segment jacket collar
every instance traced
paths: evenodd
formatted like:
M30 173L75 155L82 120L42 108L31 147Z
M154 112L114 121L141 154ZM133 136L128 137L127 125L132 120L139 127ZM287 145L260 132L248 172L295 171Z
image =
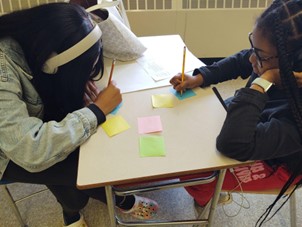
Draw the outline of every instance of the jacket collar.
M17 65L20 67L21 71L23 71L28 78L31 79L32 79L31 71L26 61L25 62L25 57L23 51L21 47L14 39L10 38L2 38L4 39L0 39L0 50L8 57Z

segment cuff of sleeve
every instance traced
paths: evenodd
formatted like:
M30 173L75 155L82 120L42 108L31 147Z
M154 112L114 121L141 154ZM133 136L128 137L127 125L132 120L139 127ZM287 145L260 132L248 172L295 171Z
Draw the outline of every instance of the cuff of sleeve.
M266 103L269 99L268 95L265 92L264 94L255 90L248 88L241 88L235 92L235 95L232 101L233 102L244 102L256 105L260 110L264 109Z
M199 69L194 69L193 73L191 74L194 76L195 76L200 73Z
M207 87L211 85L212 84L208 82L208 80L207 75L208 71L206 67L202 67L194 70L192 75L195 76L198 74L201 74L203 78L203 82L204 81L202 85L199 87L205 88L203 87Z
M91 104L87 106L96 116L97 117L97 121L98 125L99 125L106 121L106 117L102 110L99 108L94 104Z

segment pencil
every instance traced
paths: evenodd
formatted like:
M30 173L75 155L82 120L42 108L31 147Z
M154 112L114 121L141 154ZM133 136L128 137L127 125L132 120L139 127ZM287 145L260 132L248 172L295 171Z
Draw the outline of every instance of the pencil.
M212 89L220 102L224 108L226 111L227 109L227 107L224 101L221 96L216 87L212 87Z
M111 69L108 82L107 87L108 87L111 82L114 68L115 64L115 61L117 60L113 59L111 67Z
M184 74L185 66L186 52L186 46L184 46L183 52L183 56L182 71L181 78L181 82L184 82L185 78ZM183 90L180 91L181 96L182 96Z

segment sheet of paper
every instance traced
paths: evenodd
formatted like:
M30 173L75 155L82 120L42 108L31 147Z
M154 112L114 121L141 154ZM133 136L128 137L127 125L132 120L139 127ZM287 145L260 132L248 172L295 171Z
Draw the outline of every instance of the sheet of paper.
M111 137L120 133L130 128L129 124L126 121L123 117L118 115L119 116L115 116L106 120L101 126L103 128L107 135Z
M152 157L165 156L165 151L164 140L162 136L148 135L143 135L145 136L140 136L139 140L140 148L140 156L143 157Z
M164 66L160 65L160 63L156 62L152 57L148 57L146 54L144 57L137 59L138 64L139 63L141 67L143 67L147 74L153 78L155 82L156 81L159 81L165 79L170 78L173 76L173 72L168 72L165 68Z
M148 48L141 57L133 61L124 62L118 61L116 62L112 80L116 82L122 93L125 93L170 85L169 80L175 75L182 71L182 63L184 43L179 35L166 35L168 36L139 37L140 41ZM203 66L204 64L187 49L186 56L185 72L190 74L196 68ZM103 78L96 83L101 89L107 86L108 79L111 67L112 59L104 58L105 71Z
M163 130L161 121L160 116L149 116L145 117L141 117L137 119L138 121L138 132L141 134L145 134L149 133L160 132Z
M170 72L174 75L182 71L183 53L183 48L185 44L182 39L179 35L165 35L167 36L147 37L140 37L141 42L148 48L143 57L147 56L148 58L152 57L158 65L163 66L166 71ZM186 54L185 68L185 72L189 72L194 70L196 68L200 67L204 64L197 58L193 55L187 47Z
M174 107L174 96L170 94L155 94L157 95L152 95L152 104L154 108L170 108Z

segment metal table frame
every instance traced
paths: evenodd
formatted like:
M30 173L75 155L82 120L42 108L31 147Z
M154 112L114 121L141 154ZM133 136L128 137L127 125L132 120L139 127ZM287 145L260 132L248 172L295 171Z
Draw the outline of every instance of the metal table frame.
M213 220L215 211L219 198L219 196L222 186L226 171L226 169L221 170L215 171L209 177L195 178L189 180L174 182L163 183L159 180L155 185L147 186L142 186L127 188L116 187L109 185L105 186L107 200L107 204L109 213L111 227L116 227L118 224L122 226L156 226L171 225L192 224L197 225L201 224L206 225L210 227ZM202 184L206 184L214 181L218 177L213 198L210 203L209 209L209 213L207 218L201 218L194 220L143 220L127 222L120 219L115 211L115 195L123 196L152 191L169 189L174 188L197 185Z

